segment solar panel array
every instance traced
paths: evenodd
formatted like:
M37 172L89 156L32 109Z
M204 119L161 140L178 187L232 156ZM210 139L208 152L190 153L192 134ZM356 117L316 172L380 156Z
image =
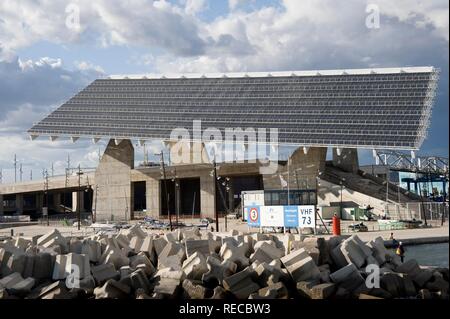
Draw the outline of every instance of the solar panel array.
M213 127L224 132L225 128L278 128L279 144L305 146L324 146L399 149L418 149L426 136L438 75L432 67L429 72L399 72L386 74L371 72L364 74L316 75L310 76L219 77L136 79L99 79L95 81L34 126L28 131L31 136L45 135L57 137L61 136L150 140L155 139L169 140L173 128L185 128L192 132L193 120L201 120L202 129Z

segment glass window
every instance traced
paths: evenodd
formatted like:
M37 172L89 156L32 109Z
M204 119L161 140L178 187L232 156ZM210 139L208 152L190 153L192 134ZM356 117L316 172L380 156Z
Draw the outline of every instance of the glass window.
M271 205L278 205L280 204L280 200L279 195L278 193L273 193L271 194L272 196L272 200Z

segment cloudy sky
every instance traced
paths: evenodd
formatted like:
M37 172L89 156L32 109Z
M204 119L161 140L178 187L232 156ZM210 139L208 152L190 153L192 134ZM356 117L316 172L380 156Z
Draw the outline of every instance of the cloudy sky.
M261 0L174 0L170 1L132 0L80 0L66 1L34 0L0 0L0 167L3 173L3 183L14 179L13 159L15 153L23 168L23 180L28 180L32 169L34 180L42 175L42 168L50 168L53 161L56 174L62 172L69 153L73 165L95 166L104 145L93 145L86 140L73 144L68 141L49 142L45 139L30 141L25 132L33 124L96 78L110 74L251 71L300 70L432 65L441 69L439 88L428 138L423 145L421 153L448 156L449 133L448 106L449 9L447 0L367 0ZM379 26L376 22L374 12L379 12ZM142 158L142 150L137 148L137 158ZM370 156L362 153L363 160L370 161Z

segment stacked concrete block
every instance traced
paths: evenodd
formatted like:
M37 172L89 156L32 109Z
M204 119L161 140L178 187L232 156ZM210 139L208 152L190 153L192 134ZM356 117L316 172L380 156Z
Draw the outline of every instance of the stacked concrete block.
M365 281L358 270L354 264L348 264L348 265L330 274L331 281L350 292L354 290L361 285L365 283Z
M159 256L165 247L168 242L164 237L160 237L153 239L153 243L154 249L156 253L157 256Z
M282 282L279 282L260 289L255 293L252 293L249 297L249 299L287 299L289 295L288 289L286 287Z
M254 252L250 257L250 262L253 263L257 261L260 262L264 262L269 263L274 260L281 258L284 254L284 251L276 247L275 243L274 242L270 243L269 243L265 241L262 242L258 242L258 243L254 245Z
M206 288L199 283L189 279L185 279L182 284L182 287L185 293L186 298L191 299L206 299L209 292L209 289Z
M238 267L239 270L249 265L249 260L246 255L248 252L248 246L246 243L242 243L237 246L231 242L227 242L222 245L219 253L220 257L225 260L235 263Z
M139 237L143 239L144 238L148 235L147 234L139 225L136 224L127 229L122 229L120 232L120 234L125 236L130 240L134 237Z
M20 252L18 253L11 254L2 268L2 274L5 276L16 272L22 274L24 271L26 261L26 257L25 253Z
M31 277L29 277L19 282L14 285L8 290L9 294L19 296L25 296L30 293L35 284L35 279Z
M358 268L362 267L365 263L367 257L371 255L371 251L369 255L366 255L366 252L362 248L359 243L355 238L357 236L353 236L343 241L340 245L341 252L345 259L348 264L353 263Z
M149 282L147 277L148 275L141 269L139 269L130 274L131 283L131 287L135 290L139 289L143 289L147 294L150 293L150 287Z
M53 274L54 265L55 261L53 259L51 254L43 252L40 252L34 256L33 273L32 277L38 280L42 280L51 278Z
M377 262L381 265L387 262L391 262L396 265L399 265L400 263L398 256L396 256L394 252L387 249L384 245L384 240L380 237L378 237L373 240L370 241L368 245L371 249L373 253L373 257L377 260Z
M307 280L315 280L320 278L320 273L319 269L314 261L304 249L300 249L290 253L290 254L285 256L281 258L281 261L287 270L294 281L297 282Z
M164 248L158 256L158 268L160 269L169 267L180 270L183 262L186 257L185 249L183 245L179 243L173 242L168 242Z
M333 283L321 283L323 284L316 285L312 287L311 292L311 298L314 299L327 299L333 295L335 293L336 289L336 285Z
M82 243L81 248L81 254L86 254L89 258L90 262L95 263L97 263L100 259L102 254L101 251L101 244L97 241L89 239L85 239Z
M16 273L12 273L0 279L0 287L8 289L12 288L14 286L20 282L24 280L20 273L14 272Z
M421 268L415 260L400 263L392 250L386 250L382 238L376 238L367 245L356 236L344 237L332 237L328 240L289 234L254 234L248 235L236 232L222 233L199 233L198 229L175 231L162 236L148 235L137 225L113 235L99 234L84 238L66 239L56 230L34 240L18 237L0 242L0 288L1 298L60 299L87 298L181 298L198 299L227 297L258 299L286 298L335 299L350 298L421 298L448 299L448 268L443 269ZM364 277L371 273L363 267L370 264L380 265L381 288L367 288ZM78 286L72 286L70 279L74 269L79 270Z
M40 237L37 241L37 245L40 246L47 248L54 246L60 246L62 254L63 253L68 250L67 249L67 239L63 236L61 234L57 229L55 229L50 232Z
M113 279L108 279L102 287L98 287L94 289L94 294L96 299L122 299L129 298L130 291L130 287L126 285L122 284L117 281Z
M223 280L223 287L232 294L239 299L246 299L253 293L259 290L260 286L252 280L252 272L249 267L248 267L243 270L235 274L228 277Z
M120 275L113 264L109 263L105 264L104 264L97 266L91 267L91 271L94 278L98 284L102 284L106 281L110 279L118 279Z
M162 269L157 272L154 276L155 282L154 289L154 293L162 295L166 297L170 297L172 298L177 296L181 288L181 284L185 278L184 272L177 270L172 270L169 268L165 268L167 269Z
M201 252L196 252L192 254L183 262L183 264L182 269L188 279L201 280L203 275L204 274L208 272L208 268L206 260L204 256Z
M14 242L14 246L24 251L31 245L32 245L32 240L23 238L24 237L17 237Z
M405 273L409 275L419 288L420 287L424 287L427 282L432 279L433 275L433 274L432 270L428 269L421 269L416 260L412 259L411 259L402 264L396 268L396 272L401 273Z
M108 245L105 250L99 261L102 264L110 263L114 265L115 266L117 270L121 267L127 265L129 265L129 259L124 253L122 250L117 248L118 247Z
M77 238L70 238L68 245L68 251L71 253L81 254L82 252L82 241Z
M187 257L191 256L194 252L199 252L204 255L208 255L210 252L210 245L209 240L195 240L189 239L185 241L186 255Z
M202 277L202 281L207 283L210 282L216 282L220 285L222 285L224 279L234 274L237 270L237 266L235 263L228 260L221 261L214 257L210 256L206 259L208 270Z
M59 280L64 279L73 273L76 278L82 279L86 277L90 276L90 265L88 256L80 254L70 253L66 255L58 255L55 262L52 276L53 280Z
M182 230L181 234L182 240L186 241L190 239L193 240L199 240L201 239L201 235L200 231L198 227L193 227L192 229L188 229Z

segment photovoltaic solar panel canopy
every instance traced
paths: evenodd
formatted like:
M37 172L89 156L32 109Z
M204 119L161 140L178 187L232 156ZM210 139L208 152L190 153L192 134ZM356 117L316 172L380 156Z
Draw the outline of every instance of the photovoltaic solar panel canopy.
M278 128L278 144L296 146L389 149L418 150L426 136L438 79L438 70L432 67L407 67L403 68L304 71L261 73L194 74L114 76L96 80L30 129L28 133L34 138L38 136L69 137L76 139L80 137L151 140L169 140L172 129L185 128L192 132L193 120L201 120L202 129L210 127L220 129L223 134L226 128Z

